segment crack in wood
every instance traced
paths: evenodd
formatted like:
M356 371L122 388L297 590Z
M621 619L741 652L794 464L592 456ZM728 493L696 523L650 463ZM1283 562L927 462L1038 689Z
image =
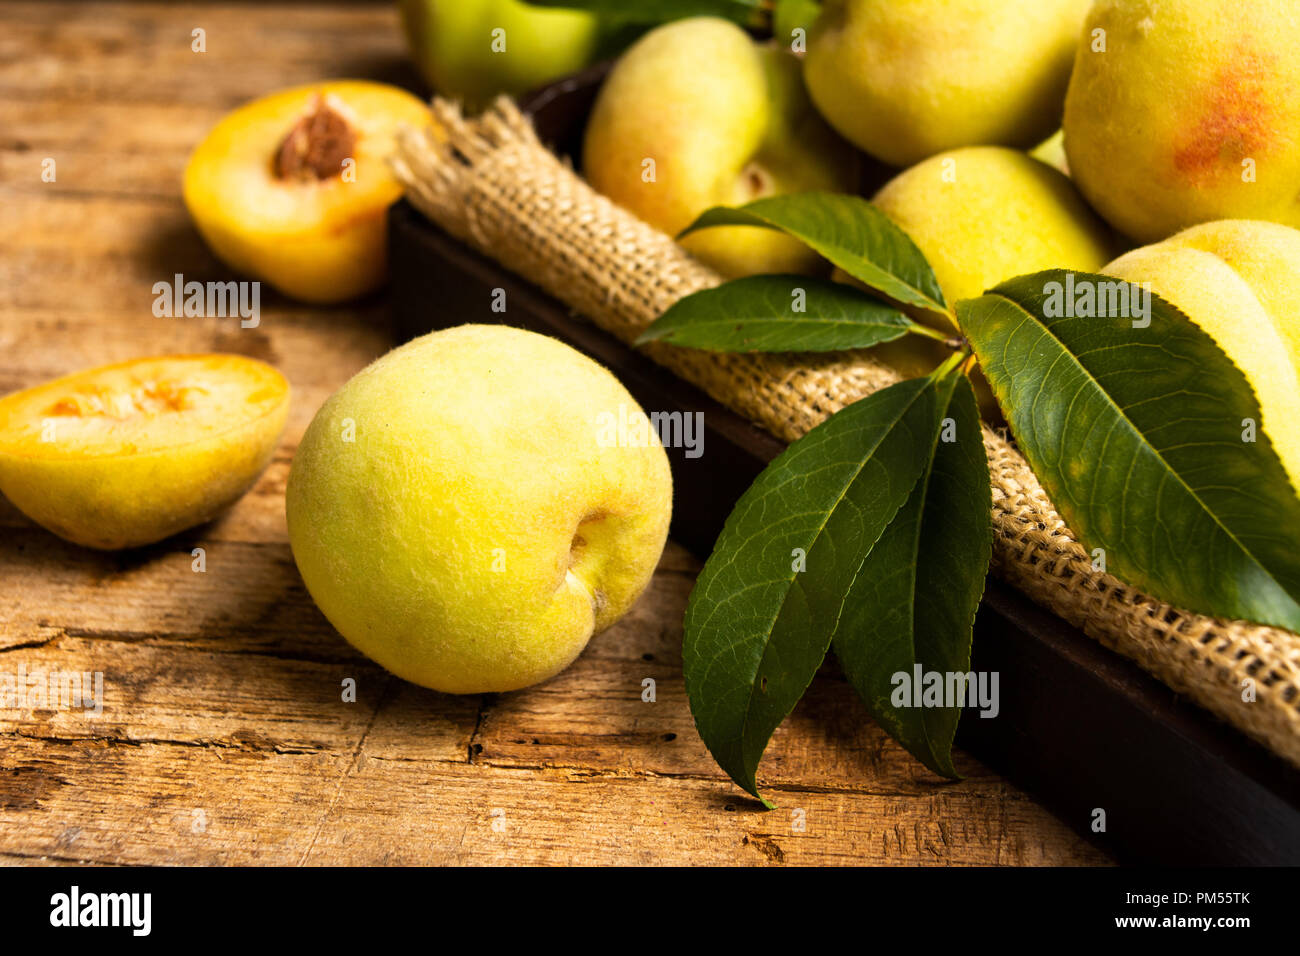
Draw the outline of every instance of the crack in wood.
M54 643L67 632L51 627L54 633L43 639L37 639L10 645L0 646L0 654L6 654L15 651L45 647ZM46 628L51 626L43 624L37 625Z
M334 793L327 807L319 820L308 845L299 859L297 866L303 866L314 849L326 822L333 812L342 794L348 780L359 766L365 741L371 732L382 710L391 698L394 678L389 674L381 691L377 705L367 725L360 736L353 751L351 761L340 777Z
M157 746L169 746L232 750L253 753L272 753L284 755L308 755L327 754L334 751L324 746L315 747L299 746L270 742L270 746L260 745L251 737L241 737L236 733L227 738L197 738L189 740L147 737L123 737L104 735L69 736L34 733L19 728L0 735L0 740L10 737L68 746L76 746L89 744L128 747Z
M478 737L487 713L496 702L497 694L482 694L480 698L474 727L471 733L467 747L467 763L475 766L475 757L482 752L483 748L482 744L477 742Z

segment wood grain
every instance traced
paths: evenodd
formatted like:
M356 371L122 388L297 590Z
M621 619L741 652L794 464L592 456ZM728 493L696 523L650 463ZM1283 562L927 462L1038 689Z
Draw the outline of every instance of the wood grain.
M395 14L388 4L72 4L0 3L0 392L103 362L152 353L221 350L261 357L285 370L295 392L285 441L254 490L217 521L152 547L124 554L91 553L51 537L0 500L0 672L101 672L105 683L102 714L60 707L0 711L0 863L221 864L498 863L767 864L1066 864L1106 862L1068 827L968 756L958 755L963 782L944 784L907 756L872 723L841 676L827 667L774 740L760 778L781 809L765 814L721 776L695 734L681 683L681 617L698 563L671 543L651 587L627 619L596 640L573 667L545 685L509 695L449 698L393 679L350 649L314 607L294 568L284 524L282 495L294 449L314 411L334 389L393 343L383 297L343 309L311 309L266 293L260 327L246 330L230 319L159 319L151 313L153 283L179 273L198 280L229 277L192 230L179 197L179 176L193 143L230 107L276 87L336 76L366 76L419 87L405 60ZM191 29L206 29L208 53L190 52ZM46 156L58 163L55 184L39 178ZM194 571L192 549L204 548L206 571ZM646 679L654 681L654 701L642 699ZM345 683L355 682L356 702L344 700Z

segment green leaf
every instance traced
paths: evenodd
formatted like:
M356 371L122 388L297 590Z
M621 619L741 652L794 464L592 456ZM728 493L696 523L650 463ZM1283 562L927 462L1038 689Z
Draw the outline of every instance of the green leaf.
M861 197L828 193L808 192L759 199L738 207L715 207L704 212L680 235L715 226L746 225L780 230L800 240L835 265L891 300L950 319L946 303L930 264L909 237L883 213Z
M831 351L867 347L902 337L914 323L897 310L844 283L794 275L761 275L738 279L684 297L662 314L638 339L638 344L658 340L681 346L734 352L775 351Z
M969 669L974 617L983 592L992 547L990 478L974 393L966 376L954 371L940 385L940 400L946 402L946 420L935 436L932 459L907 500L864 561L847 598L832 644L846 676L877 721L916 758L941 776L958 778L950 753L961 710L960 686L953 675L974 679ZM914 706L925 682L917 683L918 667L923 674L942 674L943 686L959 691L941 705Z
M762 0L524 0L528 5L583 10L597 15L607 22L654 24L695 16L718 16L737 22L757 26L761 21Z
M755 772L770 736L801 697L827 652L845 596L863 559L905 500L927 462L939 420L938 392L932 379L917 379L896 384L848 406L799 439L769 465L737 503L695 585L686 611L683 665L687 692L699 734L721 767L740 787L759 798Z
M1262 431L1254 443L1243 440L1244 421L1261 421L1261 409L1246 378L1206 333L1166 301L1150 295L1149 324L1142 328L1139 288L1104 276L1056 271L1018 278L958 307L959 319L1008 418L1020 446L1062 516L1089 549L1101 549L1108 572L1170 604L1208 615L1254 621L1300 632L1300 503L1275 452ZM1139 317L1069 317L1068 312L1088 311L1081 291L1089 287L1114 314L1127 296Z

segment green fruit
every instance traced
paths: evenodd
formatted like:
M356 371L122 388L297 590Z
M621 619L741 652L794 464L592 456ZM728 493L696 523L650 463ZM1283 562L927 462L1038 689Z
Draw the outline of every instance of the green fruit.
M290 543L306 587L326 617L353 646L401 678L441 691L459 693L510 691L547 679L569 665L594 634L612 625L627 611L651 578L666 539L673 495L667 457L652 430L616 442L606 425L642 414L633 399L611 373L558 340L502 326L467 325L421 337L387 354L359 373L322 406L303 438L292 465L286 497Z
M1261 221L1219 221L1194 226L1162 242L1133 250L1104 267L1106 273L1131 282L1150 283L1151 291L1173 304L1209 334L1249 379L1261 406L1260 429L1269 436L1295 486L1300 489L1300 319L1295 303L1300 300L1300 232L1285 226Z
M942 151L969 145L996 144L1029 148L1044 139L1060 124L1061 110L1079 30L1090 0L828 0L809 34L804 73L814 103L834 128L865 151L894 166L907 166Z
M851 149L819 119L803 88L797 59L786 50L759 46L738 26L717 18L691 18L656 28L634 44L616 65L599 93L586 133L583 169L592 186L656 227L675 235L712 205L739 205L764 196L811 190L848 191L856 184L856 162ZM819 260L803 245L775 231L749 227L726 227L705 230L687 237L682 245L727 276L772 272L806 272L819 268Z
M970 147L932 157L895 177L878 192L872 202L905 230L929 260L949 303L979 295L1009 278L1053 268L1095 272L1114 254L1111 237L1104 224L1092 213L1064 174L1024 153L1001 147Z
M601 39L599 21L591 14L569 10L551 10L530 6L518 0L399 0L403 24L414 63L438 94L462 99L471 112L486 107L497 94L520 94L591 64Z
M1300 227L1300 22L1293 0L1261 0L1233 5L1216 0L1099 0L1090 12L1078 51L1065 109L1066 146L1072 176L1093 206L1118 230L1142 242L1154 242L1195 223L1224 219L1264 219Z

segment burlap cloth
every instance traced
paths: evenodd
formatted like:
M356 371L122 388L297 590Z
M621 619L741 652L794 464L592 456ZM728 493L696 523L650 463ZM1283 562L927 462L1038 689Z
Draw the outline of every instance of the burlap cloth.
M441 133L407 130L393 163L412 203L443 229L533 283L627 344L678 298L721 282L720 276L691 258L670 238L593 191L572 169L540 143L530 123L504 98L482 117L467 120L449 101L433 101ZM1089 555L1066 527L1023 457L1004 437L986 427L983 433L992 473L993 571L1042 605L1300 767L1300 636L1279 629L1195 615L1164 604L1095 569ZM654 360L785 441L795 440L835 411L900 378L866 353L729 355L656 344L645 350Z

